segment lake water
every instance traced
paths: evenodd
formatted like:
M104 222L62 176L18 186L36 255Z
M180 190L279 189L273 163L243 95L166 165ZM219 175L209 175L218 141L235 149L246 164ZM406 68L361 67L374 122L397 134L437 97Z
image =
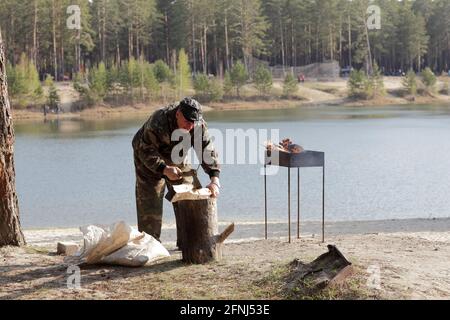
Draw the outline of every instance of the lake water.
M282 110L222 112L212 112L205 115L209 127L223 131L227 129L279 129L281 138L288 137L309 150L326 152L326 213L328 221L371 220L450 217L450 108L442 106L404 106L364 108L318 107ZM22 223L25 228L56 227L76 227L81 225L97 223L107 224L121 220L136 224L134 189L135 178L131 144L132 138L146 118L127 120L110 120L92 121L66 120L42 122L16 122L16 163L17 185ZM259 165L224 165L222 176L223 189L219 203L220 221L261 221L264 217L264 182ZM311 221L321 220L321 197L322 177L320 168L302 169L301 176L302 199L301 204L303 219ZM287 169L281 169L277 175L269 178L269 219L273 221L287 221ZM170 203L165 203L164 223L170 224L175 221ZM296 170L292 175L293 216L296 211ZM203 173L202 182L208 181Z

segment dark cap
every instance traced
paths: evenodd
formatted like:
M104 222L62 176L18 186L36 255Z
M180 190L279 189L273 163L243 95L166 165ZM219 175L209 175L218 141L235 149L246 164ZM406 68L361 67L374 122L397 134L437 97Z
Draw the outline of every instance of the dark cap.
M202 119L202 108L199 102L194 99L190 98L186 98L180 102L180 110L185 118L187 120L192 122L201 121Z

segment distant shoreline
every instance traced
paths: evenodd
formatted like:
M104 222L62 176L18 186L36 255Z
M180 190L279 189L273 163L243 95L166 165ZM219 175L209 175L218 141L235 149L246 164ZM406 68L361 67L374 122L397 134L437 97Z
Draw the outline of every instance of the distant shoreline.
M385 77L384 81L387 95L373 100L354 100L347 98L347 83L345 79L339 79L332 81L312 81L301 84L296 97L292 99L284 99L279 96L283 85L280 81L274 82L274 93L268 97L260 97L252 86L246 86L245 94L242 99L234 99L217 102L203 103L205 112L212 111L262 110L277 109L285 109L316 106L370 107L396 105L443 104L450 104L450 96L438 93L447 79L439 79L437 87L437 93L432 96L417 96L414 100L402 94L402 77ZM112 118L134 118L147 116L170 102L158 101L152 103L131 105L116 107L104 105L91 108L78 112L69 112L58 114L48 113L46 119L40 110L19 110L13 109L13 120L22 121L50 120L55 119L79 119L92 120ZM61 94L64 94L64 88L62 84Z
M450 232L450 217L448 218L422 219L403 219L389 220L355 221L327 222L325 230L326 237L330 237L348 235L390 233ZM82 235L78 228L26 228L24 231L29 244L39 246L46 246L55 244L61 241L82 241ZM264 221L254 221L242 222L236 221L236 230L230 238L231 241L240 241L264 239ZM308 221L301 224L301 236L306 237L321 238L321 222L315 221ZM269 222L268 227L268 238L283 238L288 236L287 222ZM176 235L175 224L163 225L162 241L166 243L174 243L176 240ZM296 223L292 223L291 228L291 233L293 238L297 237ZM230 223L225 221L220 223L221 230Z

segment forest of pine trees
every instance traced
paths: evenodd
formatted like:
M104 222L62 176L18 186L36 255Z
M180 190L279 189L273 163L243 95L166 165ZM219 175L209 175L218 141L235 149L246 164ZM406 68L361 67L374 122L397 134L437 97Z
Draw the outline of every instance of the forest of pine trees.
M0 0L0 26L5 38L7 58L12 65L19 65L24 53L35 66L42 81L48 73L57 81L72 77L80 71L96 67L102 62L109 68L113 65L120 66L125 61L144 59L151 63L162 59L172 70L176 70L180 50L184 49L188 57L192 73L214 74L222 77L239 60L246 66L252 56L267 61L272 65L296 66L336 59L343 66L363 67L369 56L384 72L412 69L418 71L428 67L437 73L448 69L450 60L450 0L418 0L412 1L374 0L183 0ZM381 30L366 30L367 9L370 4L377 4L381 9ZM81 30L72 30L65 25L71 13L67 8L72 5L78 5L81 10Z

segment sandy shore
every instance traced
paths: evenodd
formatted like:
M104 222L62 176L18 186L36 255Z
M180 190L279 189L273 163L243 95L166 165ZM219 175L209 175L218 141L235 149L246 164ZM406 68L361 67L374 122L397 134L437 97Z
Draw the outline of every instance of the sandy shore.
M346 235L392 233L446 232L450 230L450 218L448 219L418 219L396 220L363 221L343 222L328 222L325 226L325 232L326 238ZM24 231L28 244L33 246L54 249L57 242L68 241L82 242L82 234L78 228L52 228L50 229L32 229ZM265 227L264 222L236 222L235 232L228 238L232 242L240 242L261 240L265 238ZM301 227L301 237L321 239L322 235L322 226L321 222L302 222ZM268 238L273 239L280 239L288 236L288 226L286 222L268 222ZM166 246L174 248L176 240L176 230L174 225L164 225L161 239ZM297 237L297 224L292 222L291 229L292 238ZM222 230L232 222L220 222L220 229Z
M327 250L326 244L335 244L354 266L356 272L348 281L348 285L339 292L328 292L313 298L328 299L450 299L450 219L437 220L417 220L340 223L328 225L328 236L325 245L316 237L307 234L308 228L318 227L305 225L305 235L291 244L274 232L269 240L232 239L226 243L223 261L200 266L184 265L180 260L180 253L174 250L174 243L165 242L166 247L171 250L172 256L155 264L137 269L99 266L81 270L81 289L67 289L67 267L61 257L54 255L56 240L80 240L76 230L30 230L25 232L29 245L24 248L0 248L0 299L281 299L292 298L283 285L289 263L296 258L308 263ZM245 233L245 227L252 228L251 224L238 225L237 232ZM276 230L278 224L271 224L269 229Z
M204 107L206 112L211 111L248 110L281 109L322 105L359 106L373 106L415 104L444 104L450 102L450 96L439 93L444 85L444 81L448 81L447 77L440 77L437 86L437 92L432 96L423 97L419 96L413 101L408 96L402 96L403 86L401 77L385 77L384 81L386 90L386 96L373 100L352 100L347 98L348 92L347 83L345 79L323 82L312 81L299 85L299 90L292 99L281 99L283 85L281 81L274 81L273 90L271 98L258 98L258 93L254 87L250 85L244 87L242 99L231 100L223 102L206 103ZM164 102L158 101L150 104L137 104L133 106L123 106L119 107L99 106L76 113L67 112L59 114L48 114L46 119L67 119L74 118L87 120L109 118L125 118L145 116L164 105ZM20 121L29 120L43 120L45 115L39 110L13 110L13 118ZM59 93L67 106L74 102L69 100L76 99L75 94L68 83L61 83Z

